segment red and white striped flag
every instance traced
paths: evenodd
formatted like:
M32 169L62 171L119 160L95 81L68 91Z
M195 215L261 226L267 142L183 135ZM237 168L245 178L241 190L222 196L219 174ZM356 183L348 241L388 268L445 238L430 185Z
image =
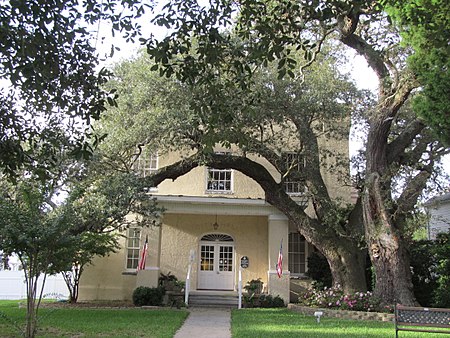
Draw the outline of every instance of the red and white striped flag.
M142 249L140 259L138 263L137 270L137 271L144 270L145 270L146 260L147 253L148 249L148 236L146 236L146 239Z
M282 275L282 265L283 261L282 246L283 238L281 241L279 254L278 257L276 268L277 274L280 279Z

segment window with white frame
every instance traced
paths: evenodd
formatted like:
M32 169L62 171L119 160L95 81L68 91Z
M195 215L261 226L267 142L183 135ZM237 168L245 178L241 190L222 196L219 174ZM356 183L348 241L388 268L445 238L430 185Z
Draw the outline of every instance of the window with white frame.
M207 173L207 192L218 193L225 193L232 192L232 169L222 169L208 168Z
M152 153L142 152L137 158L133 166L134 169L137 174L142 177L146 177L157 171L158 167L158 154L155 152Z
M127 254L126 259L126 269L136 269L138 265L139 261L140 245L140 235L141 233L140 228L132 227L127 230L126 249Z
M302 235L297 232L292 232L294 233L289 233L288 258L289 271L293 274L304 274L306 271L306 256L307 244L305 239Z
M303 156L300 154L292 152L287 152L282 154L282 157L285 164L286 169L286 173L284 177L284 186L285 192L291 195L302 195L305 191L305 186L304 182L300 177L305 165Z

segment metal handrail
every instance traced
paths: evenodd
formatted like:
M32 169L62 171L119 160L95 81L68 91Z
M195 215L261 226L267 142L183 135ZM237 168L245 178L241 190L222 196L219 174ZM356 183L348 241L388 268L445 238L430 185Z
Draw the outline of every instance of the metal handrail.
M190 284L190 279L192 264L195 258L195 252L196 251L192 250L190 252L188 268L185 286L185 303L187 307L188 305L189 300Z
M242 307L242 270L241 266L239 266L238 281L238 309L241 309Z

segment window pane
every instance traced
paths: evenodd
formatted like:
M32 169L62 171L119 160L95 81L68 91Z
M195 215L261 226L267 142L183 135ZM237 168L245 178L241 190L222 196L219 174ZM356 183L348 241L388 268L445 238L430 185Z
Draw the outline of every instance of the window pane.
M232 247L228 246L221 246L219 252L219 271L232 271L233 262L233 258Z
M149 152L144 150L135 161L133 164L133 169L136 174L141 177L146 177L152 175L158 168L158 154L156 153L147 153ZM156 187L148 187L151 189L156 189Z
M127 239L127 251L126 268L129 269L136 269L138 265L139 260L140 246L140 235L141 233L139 228L130 228L129 230L128 228Z
M218 192L231 191L232 189L231 179L232 177L232 173L231 169L219 169L209 168L207 176L208 177L207 186L208 191Z
M296 194L300 195L304 193L304 182L299 178L303 170L305 165L303 155L296 153L291 153L287 152L282 154L284 162L286 173L284 183L284 188L286 193L296 195Z
M297 233L289 233L289 245L288 249L289 265L289 269L291 273L304 273L306 265L306 258L305 254L306 242L304 238L301 234Z
M201 258L200 267L202 271L213 271L214 267L214 246L205 245L201 245Z

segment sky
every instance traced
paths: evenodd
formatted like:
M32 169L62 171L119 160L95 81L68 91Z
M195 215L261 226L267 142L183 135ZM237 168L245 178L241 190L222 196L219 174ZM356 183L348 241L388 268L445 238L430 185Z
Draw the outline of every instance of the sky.
M117 36L113 40L110 35L110 29L107 25L103 24L100 26L99 37L96 47L100 55L104 55L109 53L111 48L111 42L114 41L114 44L120 48L120 51L116 51L113 57L102 63L102 66L110 66L116 63L134 56L141 47L139 43L131 44ZM347 70L357 85L361 89L367 89L376 92L378 87L378 78L362 56L349 52L348 56L349 62ZM357 154L359 149L363 148L363 136L352 130L350 137L350 156ZM146 31L153 33L157 38L162 38L167 34L167 30L157 26L152 26L148 23L142 24L146 29ZM443 160L445 170L450 176L450 155L446 155ZM103 42L99 39L104 36Z

